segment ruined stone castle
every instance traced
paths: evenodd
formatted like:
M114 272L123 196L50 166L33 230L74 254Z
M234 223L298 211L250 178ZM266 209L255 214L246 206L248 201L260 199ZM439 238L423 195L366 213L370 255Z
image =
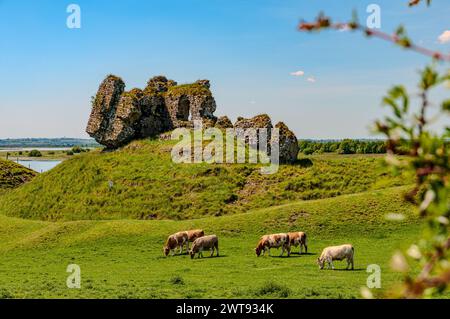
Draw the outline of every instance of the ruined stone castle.
M97 93L92 102L92 109L86 131L92 137L99 143L110 149L115 149L124 145L133 140L149 137L154 137L179 127L193 127L192 120L202 120L204 127L217 127L222 129L231 128L273 128L270 117L264 114L250 119L238 118L234 126L226 116L218 118L214 115L216 108L216 102L210 90L210 82L206 80L199 80L193 83L179 85L174 81L162 76L157 76L150 79L144 89L135 88L129 91L125 91L125 84L121 78L110 74L101 83ZM295 136L284 123L280 122L274 126L280 129L280 163L291 163L296 160L298 151L298 142Z

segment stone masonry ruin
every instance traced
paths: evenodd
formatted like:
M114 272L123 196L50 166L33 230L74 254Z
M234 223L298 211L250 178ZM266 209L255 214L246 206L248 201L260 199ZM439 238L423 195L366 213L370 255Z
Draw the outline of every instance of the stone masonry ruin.
M193 83L179 85L174 81L162 76L156 76L150 79L144 89L135 88L129 91L125 91L125 84L121 78L114 75L108 75L100 85L97 93L93 100L91 113L86 130L89 135L108 149L116 149L136 139L154 137L179 127L193 127L193 120L202 120L204 127L217 127L221 129L230 128L273 128L270 117L264 114L250 119L239 118L234 127L227 116L217 118L214 114L216 107L216 102L211 92L209 80L199 80ZM280 163L292 163L296 161L298 150L298 143L294 133L282 122L275 124L275 128L280 128Z

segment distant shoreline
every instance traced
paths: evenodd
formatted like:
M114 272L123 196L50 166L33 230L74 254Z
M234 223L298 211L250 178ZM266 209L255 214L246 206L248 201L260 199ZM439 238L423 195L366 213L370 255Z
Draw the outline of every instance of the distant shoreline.
M20 161L37 161L41 162L50 161L63 161L73 157L77 154L73 152L73 147L33 147L1 148L0 146L0 158L10 160L15 162ZM98 148L94 146L90 146L81 148L85 151L92 151ZM40 152L40 156L30 156L30 152L33 150L36 150Z
M27 157L17 157L19 158L13 157L11 157L7 159L9 160L16 163L21 162L62 162L67 159L64 158L43 158L37 157L39 158Z
M29 151L33 150L46 151L65 151L70 150L73 148L71 147L14 147L6 148L0 147L0 152L10 152Z
M10 150L14 151L26 149L39 149L43 150L47 149L56 150L60 149L63 150L67 150L75 146L79 146L85 148L93 148L101 146L93 139L72 138L10 138L6 139L0 139L0 150Z

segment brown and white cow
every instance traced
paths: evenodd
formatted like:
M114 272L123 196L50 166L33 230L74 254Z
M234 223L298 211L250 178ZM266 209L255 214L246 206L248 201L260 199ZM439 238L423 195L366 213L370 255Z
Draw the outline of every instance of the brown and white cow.
M282 251L280 256L282 256L286 249L288 257L290 254L290 239L288 234L284 233L276 234L266 235L262 236L255 250L256 254L258 257L262 254L264 256L266 251L269 250L269 256L271 256L271 248L277 248L282 247Z
M302 254L302 249L304 246L305 252L306 254L307 252L307 236L305 232L291 232L289 233L288 233L290 240L290 245L295 247L300 246L299 254Z
M203 237L205 235L203 230L201 229L197 229L195 230L191 230L187 231L188 237L188 251L189 249L189 242L193 242L198 238Z
M208 235L210 236L205 236L198 238L194 241L191 249L189 252L192 260L198 252L198 258L203 257L203 251L206 250L210 250L211 254L210 253L210 257L212 257L215 249L218 257L219 255L218 237L215 235Z
M188 250L188 232L184 231L180 232L178 232L169 236L163 248L164 255L167 257L172 250L172 255L176 254L175 253L176 248L180 249L179 253L181 254L183 250L183 246L186 245Z
M321 255L317 260L320 269L324 268L325 263L327 263L328 267L334 269L333 261L336 260L340 261L347 258L347 265L346 269L348 269L351 264L352 271L354 268L354 247L350 244L346 244L344 245L327 247L322 251Z
M204 236L204 231L200 229L196 229L198 230L193 230L183 231L173 234L169 236L163 250L166 257L172 250L174 251L178 246L180 249L180 255L183 250L183 246L186 245L186 251L189 252L189 242L193 242L198 238ZM175 253L173 251L172 255Z

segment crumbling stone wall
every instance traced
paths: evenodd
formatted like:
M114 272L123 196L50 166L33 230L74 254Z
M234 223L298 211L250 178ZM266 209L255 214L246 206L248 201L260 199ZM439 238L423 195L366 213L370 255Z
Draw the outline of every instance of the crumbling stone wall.
M240 117L233 126L228 117L224 116L218 119L214 114L216 110L216 102L210 90L210 80L199 80L193 83L179 85L174 81L162 76L156 76L150 79L143 90L136 88L125 92L125 84L122 79L114 75L109 75L103 80L93 101L93 105L86 132L99 143L110 149L115 149L124 145L135 139L157 136L178 127L193 127L192 120L202 120L204 128L211 127L249 129L247 128L268 129L267 141L270 145L271 135L270 131L273 127L270 117L266 114L261 114L249 119ZM280 122L274 127L279 128L280 163L292 163L296 161L299 149L297 139L294 134L284 123Z
M111 136L113 135L114 127L119 125L116 123L116 109L126 84L118 76L109 75L100 85L98 92L93 102L93 106L86 131L92 137L98 142L110 148L113 145L107 140L111 140Z
M216 121L214 114L216 108L216 104L210 90L210 84L208 80L200 80L192 84L176 85L178 83L163 76L152 77L148 82L145 90L135 89L125 92L125 83L117 76L109 75L101 84L96 95L86 131L92 137L98 142L110 149L114 149L124 145L135 139L154 136L178 127L191 125L190 120Z
M233 128L233 125L230 119L226 116L223 116L218 118L215 124L215 128L216 127L220 129L224 129Z
M297 159L299 148L298 141L294 133L289 129L285 123L281 122L277 123L274 127L279 129L279 140L275 142L275 136L272 136L270 128L271 130L273 128L271 118L266 114L261 114L249 119L243 118L242 117L238 118L234 126L236 128L246 129L250 128L261 129L267 129L268 134L267 135L267 149L270 153L270 144L278 142L279 148L280 159L280 163L288 163L293 164Z
M298 141L294 133L288 128L286 124L282 122L278 122L274 127L279 129L279 145L280 163L291 164L295 163L300 149L298 143Z

